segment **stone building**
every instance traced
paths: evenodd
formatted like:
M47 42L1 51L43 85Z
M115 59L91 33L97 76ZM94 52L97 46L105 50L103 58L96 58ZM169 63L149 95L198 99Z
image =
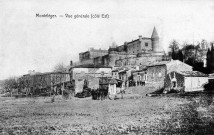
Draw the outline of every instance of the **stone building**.
M167 74L174 71L190 71L194 70L192 69L193 67L186 64L178 60L171 60L173 61L168 61L156 62L147 66L147 70L145 72L146 77L144 77L148 79L146 79L146 83L155 83L159 85L159 87L163 87L164 85L164 81L166 74Z
M111 66L113 67L114 66L120 66L115 62L118 60L123 60L127 58L137 57L135 56L137 55L129 55L125 52L110 51L107 55L102 56L94 58L94 64L97 65L102 64L100 65Z
M151 37L145 37L139 36L139 38L135 40L129 41L131 42L125 42L122 46L118 46L114 44L113 45L109 47L108 51L106 50L98 50L92 49L89 51L82 53L79 54L79 58L81 63L83 64L87 64L92 63L96 65L115 66L136 65L140 65L144 64L145 65L150 62L158 61L162 61L165 57L165 53L163 49L159 43L159 37L156 28L154 27Z
M79 53L79 60L81 64L92 64L94 60L94 58L101 56L103 56L107 54L108 54L108 50L96 49L92 48L91 47L89 51Z
M166 89L168 89L183 90L185 92L200 91L204 89L203 86L208 83L208 75L197 71L174 71L169 73L168 73L165 78L165 85L164 85Z
M159 38L156 28L154 27L151 37L143 37L140 35L138 39L130 41L131 42L125 42L124 45L119 46L117 47L118 46L113 46L109 48L109 51L126 52L129 54L136 54L134 55L141 53L146 53L144 52L150 53L148 52L153 53L164 53L163 49L159 43Z

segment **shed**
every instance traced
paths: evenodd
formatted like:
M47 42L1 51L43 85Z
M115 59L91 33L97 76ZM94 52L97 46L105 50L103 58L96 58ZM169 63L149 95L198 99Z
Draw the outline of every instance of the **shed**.
M165 88L169 89L173 89L182 90L182 89L186 92L198 91L202 91L204 89L203 87L207 82L208 84L208 75L200 72L198 71L173 71L169 73L168 73L165 78L164 84Z
M109 82L109 86L108 91L110 95L116 95L117 91L116 87L117 81L114 79L110 79Z

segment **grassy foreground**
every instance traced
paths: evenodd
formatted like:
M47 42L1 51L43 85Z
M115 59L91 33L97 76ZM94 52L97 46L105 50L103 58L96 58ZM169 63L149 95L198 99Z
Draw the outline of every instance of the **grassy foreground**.
M201 133L210 134L214 133L212 127L214 127L214 106L208 101L206 96L190 98L168 97L143 97L139 96L134 98L130 96L124 99L113 100L95 101L90 98L80 99L74 98L70 100L63 100L59 95L54 103L50 103L50 97L26 98L17 99L13 98L0 98L0 134L21 134L19 135L28 134L71 134L197 134Z

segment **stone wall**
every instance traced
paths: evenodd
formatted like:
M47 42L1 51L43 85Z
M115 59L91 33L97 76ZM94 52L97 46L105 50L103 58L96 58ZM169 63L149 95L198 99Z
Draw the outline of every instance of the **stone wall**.
M164 85L165 88L168 89L172 87L171 80L172 79L175 77L177 81L177 87L183 87L184 85L184 79L183 75L179 74L175 72L170 72L172 73L167 74L165 78Z
M90 75L96 77L102 77L101 74L103 71L104 73L104 77L110 77L112 76L111 69L112 68L73 68L72 71L72 76L73 78L71 79L74 79L78 77L79 75L84 74Z
M159 86L164 86L164 81L166 74L166 65L163 65L159 66L152 66L147 68L147 82L150 83L158 83L161 85Z
M153 62L160 61L162 61L163 57L164 56L158 55L147 55L143 56L143 55L139 57L134 56L136 57L129 57L121 59L116 60L115 63L117 66L130 65L147 65Z

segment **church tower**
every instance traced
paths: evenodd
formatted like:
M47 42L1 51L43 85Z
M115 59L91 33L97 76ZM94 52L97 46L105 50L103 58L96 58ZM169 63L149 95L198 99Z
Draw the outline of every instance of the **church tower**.
M160 48L159 43L159 37L155 27L154 26L153 32L151 37L152 43L152 50L155 52L159 52L164 51Z

